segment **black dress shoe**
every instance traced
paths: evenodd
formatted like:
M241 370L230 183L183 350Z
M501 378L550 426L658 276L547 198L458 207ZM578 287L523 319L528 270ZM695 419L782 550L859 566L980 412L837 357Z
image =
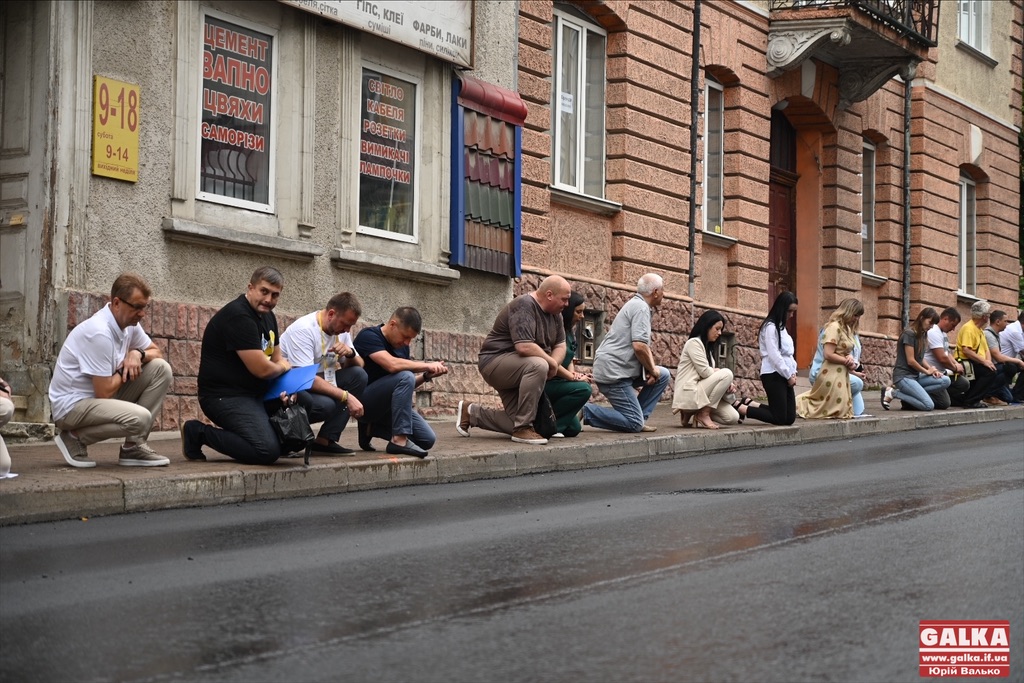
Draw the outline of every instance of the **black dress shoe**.
M410 441L404 446L389 441L386 448L386 453L394 455L406 455L421 458L426 458L430 453L420 448Z
M346 455L354 453L355 451L346 447L344 447L337 443L321 444L315 441L310 444L310 451L340 455Z
M372 423L366 422L358 422L358 446L364 451L375 451L376 449L371 445L372 433Z

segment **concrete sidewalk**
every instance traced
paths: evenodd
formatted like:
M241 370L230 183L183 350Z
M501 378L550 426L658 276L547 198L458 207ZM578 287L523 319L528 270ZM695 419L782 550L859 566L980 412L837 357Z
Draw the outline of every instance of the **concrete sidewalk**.
M883 411L877 397L868 397L867 417L848 420L811 421L799 419L792 427L776 427L752 421L718 430L683 429L667 404L659 405L650 422L658 431L641 434L621 434L588 428L576 438L552 439L546 447L515 444L507 436L473 429L471 439L458 436L452 419L433 424L439 439L428 460L383 454L384 441L374 440L378 452L340 456L313 455L307 468L301 458L282 459L271 466L248 466L206 449L208 462L187 462L181 454L178 433L153 434L150 443L154 450L171 458L171 466L154 468L126 468L117 465L119 443L111 441L90 446L90 457L99 463L91 470L68 467L53 442L10 446L16 478L0 480L0 525L5 525L289 497L319 495L413 484L431 484L689 457L739 449L802 444L936 427L1013 420L1007 427L1024 434L1024 406L931 412ZM355 448L355 431L350 428L342 435L342 443Z

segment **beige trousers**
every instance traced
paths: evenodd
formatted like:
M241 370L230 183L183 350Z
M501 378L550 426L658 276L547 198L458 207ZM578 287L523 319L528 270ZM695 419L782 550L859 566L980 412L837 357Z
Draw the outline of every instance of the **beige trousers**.
M74 432L84 446L108 439L124 437L126 442L139 444L146 441L152 428L155 416L161 408L172 379L172 369L164 359L156 359L145 364L140 376L121 387L112 399L84 399L75 404L70 412L54 424L62 431Z
M514 353L507 353L492 359L480 372L485 382L497 390L502 401L503 411L477 406L470 416L470 426L511 435L515 430L532 425L536 417L538 402L547 380L548 364L544 359L537 357L524 357Z

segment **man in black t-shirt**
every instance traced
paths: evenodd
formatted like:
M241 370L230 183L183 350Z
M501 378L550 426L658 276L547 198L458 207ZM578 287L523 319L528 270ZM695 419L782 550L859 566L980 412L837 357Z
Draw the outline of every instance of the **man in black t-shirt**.
M448 369L443 362L414 361L410 359L409 345L421 330L421 316L414 307L401 307L395 311L387 322L378 326L365 328L357 336L354 342L356 350L364 360L368 383L362 395L364 413L359 426L359 445L364 451L376 450L370 445L372 437L388 439L386 453L425 458L437 439L434 431L422 416L413 408L413 396L415 387L437 376L447 374Z
M278 438L268 418L268 406L276 409L276 402L265 403L263 398L270 381L290 369L290 364L282 356L277 342L279 337L276 317L273 313L283 287L283 275L274 268L265 265L254 272L245 293L226 305L213 316L204 331L198 380L199 403L203 411L220 429L195 420L183 422L181 429L183 455L190 460L206 460L201 448L206 445L242 463L267 465L274 462L282 455Z

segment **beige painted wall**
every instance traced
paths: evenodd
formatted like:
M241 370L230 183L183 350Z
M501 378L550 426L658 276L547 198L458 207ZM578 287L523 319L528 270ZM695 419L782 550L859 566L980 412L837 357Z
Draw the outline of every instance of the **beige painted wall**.
M1013 43L1011 37L1013 22L1013 6L1009 0L992 0L986 4L991 13L988 57L995 61L994 66L971 48L964 45L958 39L958 27L957 2L940 2L941 12L939 26L939 54L935 72L935 85L959 97L988 114L1004 121L1014 121L1011 105L1014 82L1011 67Z
M432 264L446 266L443 250L447 244L448 124L439 114L449 108L451 67L415 52L325 21L317 23L314 200L312 241L327 251L310 262L293 261L166 240L160 222L191 206L191 219L203 223L237 228L267 224L269 217L281 224L255 231L294 238L298 198L281 192L277 217L195 201L173 202L176 32L179 12L195 11L199 3L150 2L130 3L100 1L94 4L92 73L142 85L142 118L139 183L133 184L90 176L86 225L72 233L86 259L82 279L72 278L71 288L104 293L121 270L137 270L150 280L157 300L220 306L241 292L253 269L268 262L280 268L287 278L279 312L296 315L321 307L334 292L351 289L362 300L366 322L384 320L396 306L412 304L421 309L427 328L486 333L499 306L512 295L508 278L463 271L461 279L447 286L410 281L399 274L379 276L338 269L330 261L330 251L346 242L351 248L416 260L421 250L413 245L351 233L359 183L346 173L340 144L342 107L350 79L339 71L353 37L367 60L385 52L396 65L422 74L422 97L419 235ZM294 150L298 117L292 110L302 102L301 73L302 39L307 13L273 2L246 3L214 2L210 6L278 30L279 61L277 84L278 183L287 183L301 168ZM475 76L506 87L515 87L516 3L477 3Z

